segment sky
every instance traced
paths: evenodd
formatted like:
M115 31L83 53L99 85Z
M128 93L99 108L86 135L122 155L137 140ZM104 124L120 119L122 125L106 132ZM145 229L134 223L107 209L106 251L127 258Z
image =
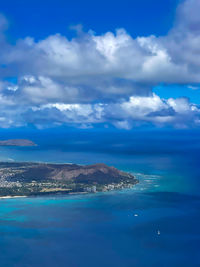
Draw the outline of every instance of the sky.
M67 127L83 129L96 128L106 129L110 128L130 130L136 128L147 128L152 127L157 129L169 127L173 129L187 129L200 127L200 20L199 12L200 8L200 0L167 0L163 1L157 0L92 1L36 0L7 0L0 4L0 128L29 128L34 127L38 129L57 127Z

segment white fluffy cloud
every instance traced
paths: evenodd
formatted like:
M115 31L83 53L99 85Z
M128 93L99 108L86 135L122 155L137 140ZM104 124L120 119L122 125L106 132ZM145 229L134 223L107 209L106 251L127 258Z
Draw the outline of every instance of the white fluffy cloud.
M65 124L85 128L97 124L111 124L119 128L129 129L136 126L149 123L153 124L159 127L170 125L179 128L184 128L190 126L200 126L200 109L196 104L191 104L187 98L171 98L167 100L161 99L158 95L154 94L151 96L146 97L136 96L132 96L127 100L121 100L117 102L102 103L84 104L47 103L47 104L30 106L25 104L18 105L15 102L0 96L0 112L2 115L0 118L0 127L24 126L28 124L33 124L40 128L43 127L56 126Z
M185 127L189 125L199 125L199 107L191 103L185 98L163 100L152 92L153 86L160 84L182 84L198 88L200 81L200 18L198 12L200 5L200 0L186 0L179 5L174 26L166 36L158 37L152 36L132 38L124 29L118 29L115 33L109 32L98 36L90 31L70 40L66 37L59 34L50 36L43 40L37 41L30 37L18 40L14 46L6 41L4 33L8 24L4 17L0 15L0 43L1 47L0 60L0 95L0 126L5 127L26 125L32 123L36 125L65 124L90 125L96 123L111 123L117 127L129 129L135 125L143 123L152 123L160 126L170 124L176 127ZM17 78L17 83L4 79L9 76Z

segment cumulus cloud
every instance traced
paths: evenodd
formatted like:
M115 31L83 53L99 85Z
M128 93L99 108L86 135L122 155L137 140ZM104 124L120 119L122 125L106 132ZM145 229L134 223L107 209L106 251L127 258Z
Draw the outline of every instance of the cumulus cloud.
M24 104L19 105L1 96L0 99L0 114L3 114L0 118L0 126L5 128L15 126L24 126L28 124L33 124L40 128L42 127L57 126L64 124L84 128L91 127L96 124L111 124L118 128L129 129L136 126L150 123L160 127L171 125L178 128L183 128L200 125L200 108L196 104L191 104L187 98L179 98L161 99L158 95L154 94L151 96L146 97L136 96L132 96L127 100L121 100L117 102L102 103L84 104L83 103L77 104L51 103L40 105L35 105L31 106Z
M8 24L6 18L0 15L0 43L1 47L0 60L0 127L6 127L26 125L30 123L40 126L45 125L75 124L81 127L89 127L96 123L110 123L120 128L128 129L142 123L151 123L161 126L170 124L176 127L183 127L195 125L199 125L199 107L185 98L171 99L163 99L152 93L153 86L160 84L181 84L198 89L200 81L200 20L198 12L200 5L199 0L186 0L178 6L175 22L173 27L166 36L157 37L153 36L140 37L134 38L123 29L119 29L114 33L110 32L100 35L95 35L93 31L86 33L81 32L76 38L70 39L59 34L50 36L37 42L31 37L20 39L13 45L6 41L4 32ZM10 81L6 77L17 77L17 82Z

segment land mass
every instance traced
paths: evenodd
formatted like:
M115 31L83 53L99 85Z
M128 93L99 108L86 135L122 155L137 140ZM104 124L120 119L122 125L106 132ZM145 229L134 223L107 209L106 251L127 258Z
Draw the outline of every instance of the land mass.
M10 139L8 140L0 140L0 146L36 146L36 144L30 140L26 139Z
M104 164L85 165L69 164L56 164L42 163L20 162L0 162L0 197L13 196L23 196L40 195L60 193L64 194L75 193L102 192L116 189L129 188L135 185L138 181L133 175L119 170L114 167L110 167Z

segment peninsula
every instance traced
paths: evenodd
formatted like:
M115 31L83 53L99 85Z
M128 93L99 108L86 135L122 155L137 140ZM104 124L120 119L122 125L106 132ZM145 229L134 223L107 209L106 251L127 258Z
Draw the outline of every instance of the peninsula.
M0 140L0 146L36 146L36 144L30 140L26 139L9 139L7 140Z
M108 191L116 189L129 188L135 185L138 181L132 174L120 171L114 167L110 167L104 164L85 165L69 164L56 164L42 163L20 162L0 162L0 197L13 196L29 196L62 193L62 194L77 193L99 192Z

